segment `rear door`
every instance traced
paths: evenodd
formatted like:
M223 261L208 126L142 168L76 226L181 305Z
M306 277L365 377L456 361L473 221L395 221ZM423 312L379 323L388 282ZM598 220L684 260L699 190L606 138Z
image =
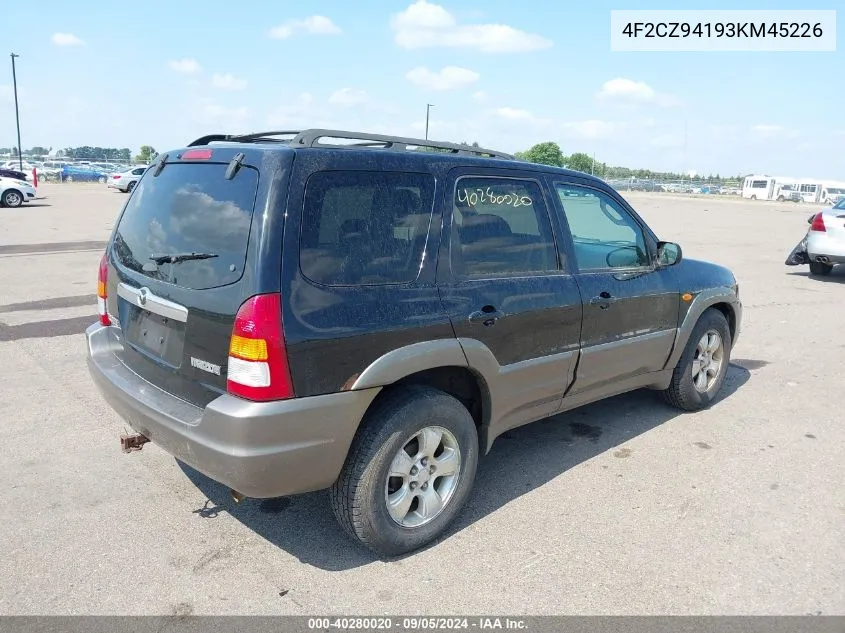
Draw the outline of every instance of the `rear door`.
M445 262L442 258L438 273L442 301L472 366L488 368L486 378L497 384L491 384L497 428L491 429L493 436L506 429L556 412L573 375L581 328L581 297L571 270L559 256L557 246L560 241L550 217L550 203L538 173L484 168L461 168L452 172L447 185L445 223L448 237Z
M228 350L235 315L242 302L257 291L256 267L249 240L260 237L254 221L257 198L267 196L262 180L272 180L272 174L259 172L260 154L252 151L233 178L225 179L228 161L235 151L215 148L209 160L185 161L174 155L159 174L154 170L139 181L115 228L109 254L108 310L119 325L122 348L117 353L128 367L153 384L201 407L225 391Z
M612 390L620 381L660 370L664 367L673 346L679 317L679 284L674 267L656 267L656 240L619 196L573 179L553 179L556 201L569 227L577 269L577 279L583 298L584 323L581 333L581 357L570 396L600 389Z

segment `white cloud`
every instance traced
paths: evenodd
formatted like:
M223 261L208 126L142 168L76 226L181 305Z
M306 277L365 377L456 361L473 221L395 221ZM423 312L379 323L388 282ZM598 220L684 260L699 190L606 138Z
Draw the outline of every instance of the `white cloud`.
M619 105L654 104L663 107L673 107L682 105L682 101L674 95L659 93L646 83L625 78L615 78L604 83L602 87L596 96L600 101L609 102Z
M247 87L248 83L245 79L238 78L231 74L223 74L215 73L212 78L212 83L213 87L225 90L236 91L244 90Z
M563 128L573 136L583 139L590 140L606 139L618 133L624 126L624 124L593 119L588 120L569 122L563 124Z
M194 58L184 58L177 60L172 60L168 62L168 67L173 71L184 74L194 74L202 71L200 64Z
M341 29L328 18L321 15L314 15L303 19L293 19L270 29L269 36L275 39L286 39L298 33L316 35L334 35L342 33Z
M368 102L366 91L349 88L343 88L334 92L328 99L328 104L346 107L350 107L364 104Z
M655 147L664 148L678 148L683 147L684 141L682 137L674 134L662 134L655 137L651 140L651 145Z
M550 40L539 35L526 32L504 24L459 24L456 18L442 6L422 0L418 0L403 11L392 16L390 23L393 30L396 43L404 48L413 49L435 47L470 48L486 53L516 53L547 49L553 45Z
M763 137L769 137L776 136L784 132L784 128L779 125L775 125L759 124L752 127L752 131L757 135Z
M416 85L432 90L443 91L457 89L466 87L478 81L480 75L474 71L464 68L453 66L447 66L438 71L432 71L425 67L417 67L413 69L406 74L406 78Z
M247 106L225 106L212 101L207 100L200 103L200 107L194 110L198 113L197 118L202 125L207 126L212 126L223 130L227 133L234 133L245 132L250 126L251 113Z
M83 45L86 43L74 34L57 32L53 34L51 39L52 43L58 46L74 46Z

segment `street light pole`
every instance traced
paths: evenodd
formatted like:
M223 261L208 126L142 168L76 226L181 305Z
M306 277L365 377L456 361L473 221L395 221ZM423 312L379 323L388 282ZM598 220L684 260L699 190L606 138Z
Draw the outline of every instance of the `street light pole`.
M425 139L428 140L429 136L429 120L430 108L433 107L433 104L427 104L426 114L425 135Z
M17 89L16 79L15 60L19 55L11 53L11 57L13 77L13 85L15 106L17 133L17 146L19 161L19 168L21 172L23 171L22 160L22 153L20 129L19 112Z

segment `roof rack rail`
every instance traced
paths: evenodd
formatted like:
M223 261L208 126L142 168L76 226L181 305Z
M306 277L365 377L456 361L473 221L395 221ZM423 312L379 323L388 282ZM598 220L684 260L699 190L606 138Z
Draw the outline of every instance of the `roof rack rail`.
M300 147L354 148L366 148L396 150L407 150L411 148L429 148L456 154L483 156L511 160L517 159L513 155L498 151L474 146L416 138L328 129L309 129L301 131L272 131L238 135L213 134L202 137L192 142L189 146L205 145L214 142L232 142L236 143L253 142L281 142ZM361 141L359 142L344 143L318 142L322 139L335 139L343 141Z
M290 142L295 136L299 134L299 131L270 131L238 135L212 134L201 137L189 144L188 147L204 145L214 142L232 142L236 143L251 142ZM289 139L282 139L270 138L277 136L287 136L292 137Z
M299 132L290 144L311 147L361 147L366 146L386 149L405 150L409 147L418 148L424 147L446 151L455 154L468 154L513 160L514 156L500 151L460 144L416 138L328 129L310 129ZM322 143L318 141L325 138L352 141L356 140L365 142L352 144Z

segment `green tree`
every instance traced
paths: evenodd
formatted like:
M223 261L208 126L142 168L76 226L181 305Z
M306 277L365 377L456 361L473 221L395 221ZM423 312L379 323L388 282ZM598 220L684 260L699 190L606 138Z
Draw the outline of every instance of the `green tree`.
M33 156L44 156L48 154L48 150L46 148L39 146L35 146L30 149L27 153Z
M123 148L118 151L118 159L128 163L131 159L131 150L128 148Z
M526 151L517 153L517 157L534 163L562 167L565 161L560 147L557 143L549 141L536 144Z
M147 145L142 145L139 154L134 158L138 162L147 164L153 161L158 154L155 149L151 146Z
M593 157L581 152L576 152L569 157L566 164L569 169L571 169L587 173L591 173L593 166Z

